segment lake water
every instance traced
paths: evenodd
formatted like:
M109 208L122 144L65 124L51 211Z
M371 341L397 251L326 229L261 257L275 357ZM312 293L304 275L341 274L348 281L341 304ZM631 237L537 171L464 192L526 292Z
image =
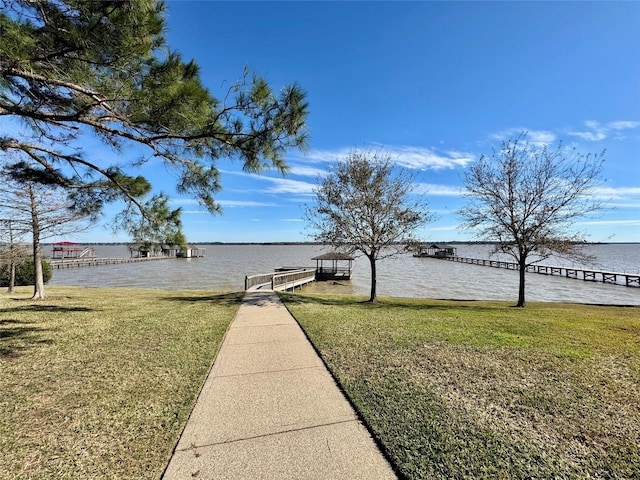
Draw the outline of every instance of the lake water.
M206 257L189 259L172 259L126 264L54 270L50 285L98 287L118 287L236 291L244 289L244 276L271 272L278 266L316 266L312 258L330 250L325 246L310 245L198 245L206 250ZM378 296L517 301L518 271L459 263L404 255L378 261ZM613 285L532 273L527 273L527 301L551 301L627 305L640 305L640 288ZM561 259L547 260L542 264L579 267L636 274L640 273L640 244L609 244L586 246L587 252L595 258L585 266ZM363 256L355 260L352 280L348 282L317 282L306 287L304 291L368 295L370 286L370 272L368 260ZM485 245L456 245L458 256L477 258L510 259L491 255L491 246ZM97 257L129 257L128 247L122 245L96 245ZM50 246L45 248L45 253L50 254Z

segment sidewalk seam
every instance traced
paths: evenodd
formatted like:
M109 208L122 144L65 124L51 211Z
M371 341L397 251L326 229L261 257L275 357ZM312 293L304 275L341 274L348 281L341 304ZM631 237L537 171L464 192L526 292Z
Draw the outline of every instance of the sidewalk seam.
M264 341L260 341L240 343L233 343L225 345L225 349L226 348L237 346L258 345L267 345L282 344L286 344L305 343L309 341L305 338L298 340L280 340Z
M212 378L222 378L243 377L257 375L261 375L273 373L290 372L305 370L319 369L323 371L323 366L319 365L314 365L316 366L300 367L286 369L272 370L267 370L255 372L251 372L236 374L220 375L214 374Z
M321 428L330 426L353 423L359 424L364 428L361 423L354 414L352 418L339 421L332 422L291 429L265 434L258 435L212 443L199 445L193 444L186 448L180 449L176 449L176 452L188 452L188 451L200 448L206 448L253 440L263 438L267 438L275 436Z
M248 328L265 327L280 326L282 325L287 326L291 326L296 324L292 322L280 322L278 323L257 323L253 324L243 325L232 326L231 328L236 329Z

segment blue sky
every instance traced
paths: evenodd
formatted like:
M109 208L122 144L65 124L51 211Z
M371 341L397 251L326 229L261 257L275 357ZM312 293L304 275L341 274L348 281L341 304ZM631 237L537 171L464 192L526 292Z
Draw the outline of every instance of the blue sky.
M216 197L225 210L222 216L213 216L200 210L194 202L175 194L173 178L163 170L147 166L143 173L174 199L172 204L183 207L185 232L189 241L260 242L309 240L302 217L304 205L312 202L317 178L331 163L355 149L381 149L397 159L398 164L417 170L419 182L437 219L419 233L424 240L454 241L472 239L471 234L457 228L461 220L455 213L464 203L461 180L467 165L498 147L501 140L529 131L529 141L573 145L582 153L606 151L604 183L597 193L608 205L596 218L583 219L577 227L592 241L640 242L640 2L376 2L190 1L168 0L168 45L200 64L203 81L219 99L230 83L240 78L245 65L264 76L275 89L296 81L308 94L310 141L308 153L292 151L286 159L292 170L286 179L272 172L259 176L242 174L240 163L220 160L223 189ZM96 241L126 240L99 226L79 239Z

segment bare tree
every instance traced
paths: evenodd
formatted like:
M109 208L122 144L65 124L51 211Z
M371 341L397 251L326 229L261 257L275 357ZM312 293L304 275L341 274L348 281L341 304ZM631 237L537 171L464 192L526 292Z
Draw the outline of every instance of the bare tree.
M0 265L6 264L8 277L7 286L8 288L6 293L14 293L15 287L16 268L26 260L24 245L20 242L24 237L28 231L24 222L10 216L15 212L5 212L8 216L0 219L0 239L2 248L0 251Z
M529 143L524 132L519 138L504 141L500 150L489 157L483 156L466 171L464 180L469 200L467 205L458 212L465 219L462 227L475 230L478 238L497 242L496 251L506 253L515 259L519 267L519 280L518 307L525 307L525 274L528 266L556 254L571 258L581 256L580 246L584 243L584 234L572 229L576 220L601 208L599 201L593 194L598 185L604 159L604 153L583 155L560 144L552 148L546 146L538 147Z
M351 253L359 252L368 258L371 269L371 284L369 302L377 302L377 285L376 264L378 260L396 255L406 250L405 245L414 240L410 237L416 229L433 219L422 197L411 196L413 175L407 169L395 168L389 155L378 152L362 152L354 151L345 160L337 162L315 189L316 203L306 208L306 218L314 232L313 236L316 241L330 244L338 249L347 250Z
M79 232L87 228L89 224L84 216L71 208L73 204L68 198L67 194L64 190L50 186L45 186L31 182L11 182L5 176L4 180L5 184L0 190L0 210L12 212L12 223L20 225L31 233L33 250L34 274L34 288L33 299L42 299L46 298L42 265L43 260L41 242L45 238Z

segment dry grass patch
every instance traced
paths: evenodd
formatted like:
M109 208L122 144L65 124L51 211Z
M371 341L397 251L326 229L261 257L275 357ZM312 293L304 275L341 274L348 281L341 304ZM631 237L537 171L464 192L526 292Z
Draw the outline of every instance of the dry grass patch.
M228 327L239 305L241 293L214 294L210 292L48 287L49 298L43 302L27 300L30 290L0 297L0 475L0 479L80 479L99 478L144 479L159 478Z
M400 299L385 299L382 305L361 304L354 298L302 295L282 295L284 299L402 474L411 479L546 478L574 479L593 478L627 479L640 478L640 308L550 304L533 304L522 310L497 302L465 302Z

